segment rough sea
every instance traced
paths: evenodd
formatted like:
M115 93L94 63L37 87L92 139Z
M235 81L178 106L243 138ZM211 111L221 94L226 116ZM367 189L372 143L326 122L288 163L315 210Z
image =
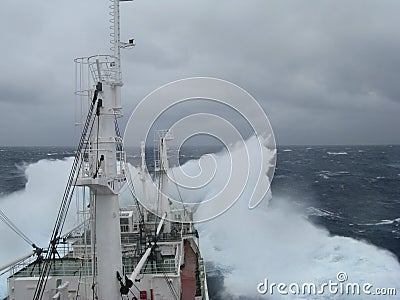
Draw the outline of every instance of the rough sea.
M209 292L211 299L227 299L231 298L252 299L354 299L348 296L317 295L313 296L276 296L257 294L257 286L267 275L269 280L289 283L293 280L322 280L335 277L339 271L345 271L350 279L365 281L376 279L378 284L387 288L397 285L397 296L382 296L375 299L398 299L400 292L399 286L400 236L400 145L382 146L279 146L278 150L276 171L272 184L272 197L266 210L273 211L265 214L257 213L248 220L228 213L226 217L237 227L231 227L231 236L216 239L220 230L215 228L219 223L202 224L200 232L205 239L201 249L207 263ZM40 193L46 193L58 173L68 173L69 157L73 156L74 148L44 147L0 147L0 207L29 236L34 230L17 218L17 211L33 211L29 217L36 223L52 224L56 216L47 214L48 210L43 208L43 215L35 215L41 211ZM30 248L7 228L4 224L0 223L0 265L29 252ZM181 151L181 161L198 158L201 154L211 152L210 148ZM0 297L5 295L5 284L2 276ZM254 232L254 237L243 237L247 232ZM60 200L55 198L52 206L56 208ZM254 221L258 229L251 229ZM375 274L373 278L367 277L371 273ZM39 234L31 238L42 238ZM355 299L365 299L362 295ZM65 174L59 181L65 180ZM248 230L242 233L241 228ZM293 241L287 240L288 235ZM62 187L62 182L56 184Z

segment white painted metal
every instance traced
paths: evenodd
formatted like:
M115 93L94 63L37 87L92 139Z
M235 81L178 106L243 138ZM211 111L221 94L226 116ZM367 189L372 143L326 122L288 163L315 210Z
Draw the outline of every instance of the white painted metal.
M97 206L96 219L96 237L97 267L98 273L97 282L98 280L97 293L100 299L116 299L120 296L119 288L119 284L116 278L116 272L122 272L122 263L120 237L119 213L118 196L116 195L97 195L96 197Z
M146 181L148 176L147 175L146 161L145 154L145 143L143 140L141 143L141 164L140 179L142 183L142 199L140 199L149 205L149 199L147 199L147 192ZM144 218L147 219L147 210L145 209L143 210ZM151 206L147 208L150 208L155 209L155 207L151 207ZM153 203L150 204L153 205Z
M156 233L157 238L158 236L159 235L162 228L164 222L167 215L168 214L164 213L162 218L157 228Z
M116 271L122 273L122 261L120 233L118 185L116 181L117 175L116 150L116 141L114 108L116 104L116 90L121 87L106 82L102 82L102 90L97 97L102 100L102 105L98 119L98 127L91 138L94 149L91 153L91 157L95 164L92 164L92 175L97 173L97 177L91 182L90 186L94 190L96 203L95 220L96 251L98 276L97 277L97 292L99 299L115 299L120 296L119 283L116 278Z
M93 234L96 240L94 252L97 258L97 283L96 288L99 299L116 299L120 297L120 285L116 278L116 272L122 273L122 255L120 235L119 200L118 194L119 190L119 186L117 170L117 135L115 131L115 114L119 112L121 108L120 95L120 88L122 85L121 75L120 50L120 27L119 0L113 0L112 10L113 22L114 65L113 68L114 78L107 79L101 77L102 71L102 67L98 59L96 61L98 78L102 84L102 91L99 91L97 98L102 100L102 106L99 113L97 127L94 133L91 137L92 148L90 160L92 162L90 166L90 174L95 174L93 180L86 181L94 193L95 204L94 219L95 226Z
M79 276L49 276L47 282L45 291L42 299L51 299L58 292L57 286L62 288L62 293L71 298L63 298L66 299L74 299L95 300L91 297L90 288L89 286L88 290L88 297L82 298L76 298L77 294L76 288L78 285ZM10 277L8 280L8 299L20 300L33 299L34 288L36 285L39 277ZM62 286L69 282L66 289ZM82 286L81 288L87 288ZM82 296L82 290L80 294ZM85 278L83 276L81 279ZM61 285L58 284L61 282Z
M148 247L138 263L135 268L130 277L130 278L134 283L137 276L138 276L140 272L147 260L151 252L153 245L154 247L154 243L153 241L149 247ZM156 233L156 237L158 237L160 233L166 217L166 216L165 212L159 224L158 225Z
M122 273L122 256L119 211L119 199L118 195L121 181L121 167L117 162L117 146L118 140L115 128L115 116L120 114L121 107L120 94L120 89L122 85L120 66L120 43L119 0L113 0L112 10L113 22L114 61L109 70L108 56L101 56L95 57L94 65L89 64L92 68L92 76L102 84L102 88L98 93L98 100L101 104L94 130L90 138L91 148L89 156L89 168L88 173L83 175L78 184L89 186L92 194L91 213L94 217L92 223L92 246L92 250L97 262L97 275L94 281L97 296L101 299L116 299L120 297L120 285L116 277L117 272Z
M114 0L113 5L113 14L114 16L113 21L113 25L114 29L113 36L114 42L113 40L114 48L115 63L116 77L116 83L118 84L122 84L121 69L120 51L121 47L120 42L120 23L119 4L119 0Z
M171 219L171 215L170 201L168 195L169 191L168 190L168 177L167 173L169 168L168 158L167 147L166 141L172 139L170 133L166 132L164 136L160 140L160 167L161 193L160 198L161 196L161 209L163 213L166 213L167 217ZM171 225L170 221L166 221L164 227L164 233L171 233Z
M98 299L116 299L120 297L120 285L116 278L116 272L122 273L122 259L120 223L119 214L119 198L120 176L121 166L117 166L117 145L119 141L115 130L115 116L120 114L121 107L120 94L120 89L122 85L120 53L120 25L119 0L112 0L112 32L114 56L113 62L110 66L107 61L103 62L101 58L107 59L106 55L95 58L95 73L92 68L94 79L101 82L102 88L97 97L102 104L99 111L98 122L90 139L91 147L89 162L89 170L90 177L84 176L77 184L89 186L94 196L91 205L94 218L92 222L92 244L96 246L91 248L97 260L97 276L95 281ZM91 66L89 57L89 67Z
M52 299L57 300L69 300L68 293L69 282L66 282L57 287L57 291L56 295L53 296Z
M141 170L140 177L142 182L145 182L146 180L146 169L145 152L145 144L143 140L141 143Z
M147 259L150 254L151 250L151 247L147 248L147 249L138 263L130 277L130 279L134 282L136 278L140 272L144 265Z

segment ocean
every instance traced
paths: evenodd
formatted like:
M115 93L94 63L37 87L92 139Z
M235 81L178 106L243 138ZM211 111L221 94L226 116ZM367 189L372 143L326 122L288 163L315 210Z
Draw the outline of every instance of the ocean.
M380 146L279 146L278 150L276 170L272 185L272 198L252 211L243 213L236 209L239 203L219 218L199 225L201 238L201 249L207 265L209 292L211 299L227 299L231 298L250 299L365 299L361 296L317 295L311 297L272 295L257 293L257 285L266 278L287 283L294 281L311 280L321 281L336 277L338 271L345 271L352 281L374 281L373 285L385 288L395 287L400 295L400 147L396 145ZM49 233L56 216L50 213L57 210L66 177L74 149L66 147L1 147L0 152L0 207L27 235L46 243L46 226ZM30 248L4 225L0 223L1 240L0 265L29 252ZM211 152L216 149L203 147L180 152L182 162L199 158L202 154ZM41 230L36 231L17 215L26 210L33 222ZM5 283L2 276L2 292L0 296L4 296ZM397 299L391 295L375 299ZM46 199L47 189L53 198ZM44 203L50 204L43 208Z

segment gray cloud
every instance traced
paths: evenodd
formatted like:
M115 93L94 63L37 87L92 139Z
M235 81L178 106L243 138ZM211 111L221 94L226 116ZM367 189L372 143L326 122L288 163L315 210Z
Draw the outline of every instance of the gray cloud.
M134 50L123 51L124 90L123 99L127 116L145 95L161 85L174 80L191 76L211 76L228 80L244 88L257 98L270 118L279 144L301 144L400 143L400 89L399 80L400 58L399 17L400 2L393 0L372 1L368 0L330 1L310 0L288 1L284 0L216 1L207 0L197 1L174 0L168 1L138 1L121 3L123 40L134 36L138 43ZM73 143L74 103L74 73L73 58L109 51L108 22L108 1L82 1L54 2L42 0L34 2L22 1L5 4L0 13L2 71L0 75L0 140L2 145L69 145Z

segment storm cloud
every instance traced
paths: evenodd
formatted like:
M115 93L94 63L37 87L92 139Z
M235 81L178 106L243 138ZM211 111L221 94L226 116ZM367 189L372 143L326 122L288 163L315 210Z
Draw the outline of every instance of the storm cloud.
M244 88L258 100L270 118L278 144L400 144L400 74L400 36L399 1L385 0L378 1L362 0L332 1L310 0L287 1L283 0L251 0L247 1L225 0L173 0L169 1L137 0L132 2L121 3L122 25L122 39L135 38L138 45L132 50L123 50L123 71L124 77L123 100L125 117L122 121L122 127L138 102L154 89L171 81L187 77L208 76L228 80ZM109 1L100 0L54 2L46 0L22 1L4 3L0 12L2 69L0 73L0 145L74 145L77 139L74 123L74 58L109 52Z

